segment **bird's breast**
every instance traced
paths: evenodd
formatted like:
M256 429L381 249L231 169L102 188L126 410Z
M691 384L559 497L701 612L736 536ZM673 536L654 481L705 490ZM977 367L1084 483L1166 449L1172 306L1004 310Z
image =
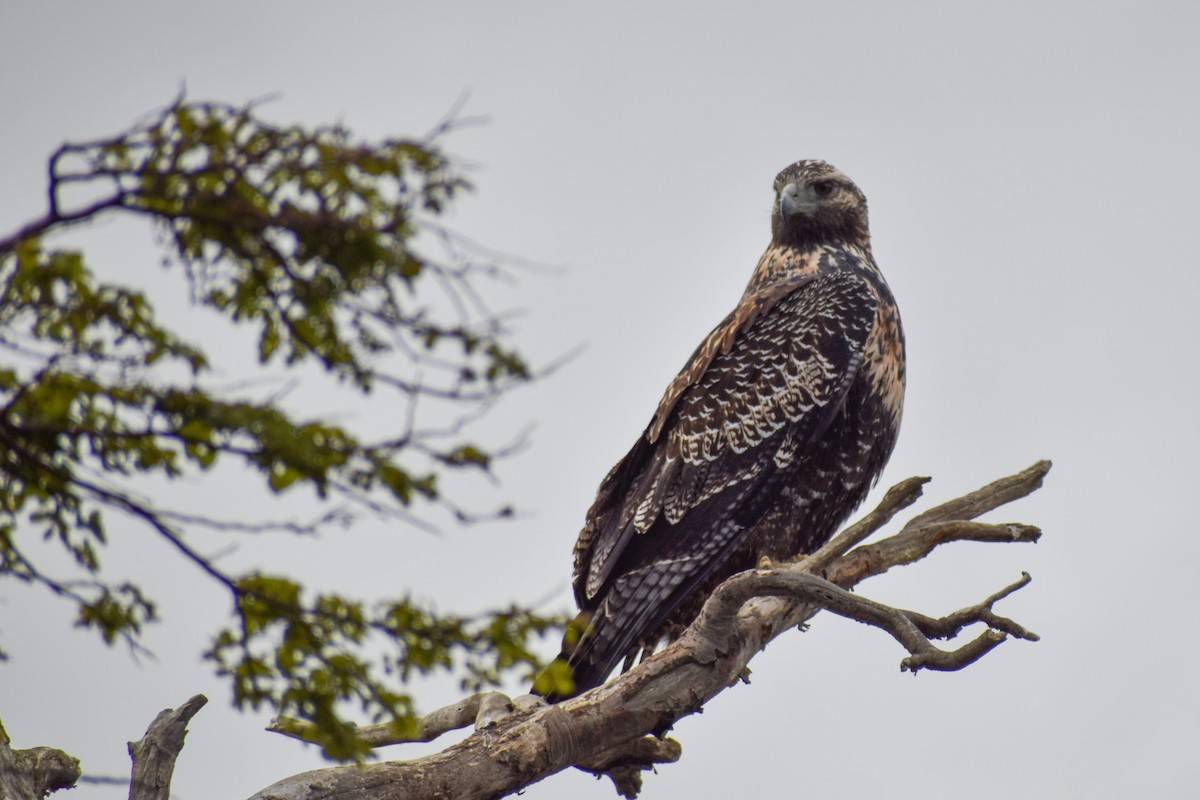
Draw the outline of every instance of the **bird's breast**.
M869 385L871 393L877 397L885 412L891 417L893 426L898 428L902 417L906 379L906 361L904 339L898 310L889 297L884 297L878 306L873 326L865 348L862 370L863 377Z

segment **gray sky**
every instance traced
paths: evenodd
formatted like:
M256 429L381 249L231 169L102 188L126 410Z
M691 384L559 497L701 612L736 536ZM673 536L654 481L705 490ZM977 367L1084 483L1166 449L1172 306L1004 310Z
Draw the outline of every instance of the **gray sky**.
M701 337L733 306L768 237L772 177L797 158L825 158L851 176L870 198L875 252L902 308L911 363L904 426L883 485L917 473L935 476L926 497L943 500L1047 456L1056 464L1043 491L995 516L1042 525L1047 535L1036 548L959 545L860 588L880 601L940 614L975 601L1030 570L1035 582L1001 608L1045 637L1040 644L1010 642L962 674L900 675L901 648L879 631L820 616L809 633L786 636L753 663L754 683L728 692L676 729L684 759L647 778L646 798L804 795L838 798L925 796L932 788L981 797L1190 797L1200 739L1197 639L1190 634L1198 545L1191 507L1196 479L1195 224L1199 181L1197 5L1177 3L716 3L160 3L0 3L0 229L9 230L43 212L44 160L58 143L116 133L187 86L190 98L238 102L278 92L263 114L277 122L341 123L366 136L423 134L467 91L466 111L490 121L455 132L447 147L473 164L477 191L457 207L451 224L486 245L565 270L528 276L496 296L525 310L520 335L533 358L547 361L580 342L588 348L557 375L517 393L487 422L493 439L534 420L531 447L500 469L501 486L480 485L481 504L509 497L526 513L508 525L426 535L371 522L315 542L250 541L229 558L304 575L371 598L411 592L456 612L544 599L567 608L571 546L599 480L644 427L662 390ZM156 712L203 690L213 702L194 719L173 787L182 800L244 797L280 778L322 764L313 750L263 731L265 716L232 712L227 691L197 656L225 615L222 595L133 527L113 538L112 570L151 569L165 620L147 640L158 659L139 663L69 628L69 610L11 584L0 585L0 636L13 659L0 667L0 714L18 746L58 745L96 774L126 774L125 741L139 737ZM146 229L107 222L70 238L88 248L97 269L171 293ZM233 514L260 514L257 496L222 478L183 489ZM610 784L568 771L527 792L526 797L613 798ZM452 685L418 690L425 709L455 699ZM106 800L122 793L87 787L72 794ZM427 749L384 751L404 759Z

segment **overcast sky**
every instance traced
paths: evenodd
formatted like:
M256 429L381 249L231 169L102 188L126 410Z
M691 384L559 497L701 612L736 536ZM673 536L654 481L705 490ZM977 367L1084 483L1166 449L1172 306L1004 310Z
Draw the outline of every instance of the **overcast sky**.
M854 179L869 197L875 254L899 301L908 337L909 389L901 438L881 484L930 474L929 500L947 499L1045 457L1056 463L1042 492L993 516L1043 526L1038 546L959 545L859 588L874 599L939 615L978 600L1029 570L1035 582L1000 608L1045 637L1038 645L1011 641L962 674L900 674L901 649L882 632L821 615L807 634L788 634L753 662L754 683L729 691L675 730L684 758L647 778L645 798L776 796L919 798L941 790L976 798L1193 797L1200 727L1194 627L1197 469L1196 234L1200 192L1199 7L1190 3L347 3L7 3L0 6L0 230L9 231L43 212L45 158L60 142L114 134L177 95L236 102L276 94L262 114L278 122L334 123L371 137L425 133L459 99L488 122L454 132L446 146L472 164L476 191L456 208L450 224L485 245L562 270L527 274L500 302L522 308L519 336L534 360L546 361L579 344L587 348L568 366L503 403L480 435L499 438L533 421L530 447L501 467L499 489L481 483L481 503L511 498L524 513L509 524L428 534L373 522L296 546L279 541L244 543L232 558L273 570L294 570L365 598L412 594L460 612L551 598L547 608L568 608L571 546L600 479L643 429L663 389L700 339L734 304L768 238L772 178L797 158L825 158ZM156 712L204 691L213 701L194 719L173 787L181 800L245 797L282 777L323 764L312 749L263 731L265 716L231 711L228 691L198 656L226 613L221 594L134 527L114 534L113 570L149 569L165 620L147 638L157 659L137 661L70 628L69 608L6 582L0 584L0 640L13 658L0 666L0 715L17 746L54 745L78 756L92 774L127 774L126 740L139 738ZM72 237L110 277L171 288L146 228L106 222ZM612 786L571 770L530 789L526 798L613 798ZM190 487L214 508L254 516L259 496L222 480ZM418 689L425 709L456 699L451 686ZM114 799L121 791L83 787L71 797ZM390 749L389 759L429 751Z

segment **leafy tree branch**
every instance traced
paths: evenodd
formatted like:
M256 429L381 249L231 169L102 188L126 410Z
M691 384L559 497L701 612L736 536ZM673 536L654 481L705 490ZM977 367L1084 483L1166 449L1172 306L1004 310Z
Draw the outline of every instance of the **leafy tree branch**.
M207 653L241 705L266 705L314 722L326 754L347 759L364 755L344 717L347 700L403 731L413 725L413 702L402 686L413 674L454 670L471 687L490 685L511 669L528 676L539 666L529 641L552 631L559 621L514 607L469 616L438 614L410 597L371 605L338 594L312 594L290 576L228 573L193 543L194 529L310 531L347 516L340 507L305 525L285 520L254 524L199 515L153 503L137 491L138 481L200 476L219 468L245 468L259 475L268 495L307 489L325 502L346 502L418 527L421 505L439 504L464 519L470 515L439 481L448 469L484 471L505 451L467 439L466 428L507 390L534 377L502 320L484 304L478 283L505 272L504 264L447 230L438 219L469 184L438 142L454 123L447 121L426 138L361 142L341 127L276 126L259 117L259 108L179 100L117 136L60 146L49 159L46 213L0 241L0 576L39 586L76 605L79 625L139 648L144 626L159 619L157 604L134 582L108 580L101 559L111 528L134 524L154 533L229 593L234 624L215 635ZM252 331L255 359L265 368L288 371L311 364L329 391L395 395L397 428L368 436L327 420L300 418L273 396L213 380L221 355L177 332L157 314L148 295L98 275L81 252L55 247L54 236L69 227L113 215L147 219L159 230L168 265L178 270L193 302L227 324ZM56 543L71 556L77 573L53 576L34 555L34 536ZM381 641L389 647L383 660L367 655Z

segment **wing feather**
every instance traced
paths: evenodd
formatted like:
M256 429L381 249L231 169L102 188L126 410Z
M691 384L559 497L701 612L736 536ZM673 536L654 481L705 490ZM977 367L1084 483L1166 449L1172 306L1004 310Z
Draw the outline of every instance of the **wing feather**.
M859 368L880 300L873 286L852 270L838 270L804 280L765 303L749 299L748 312L735 311L707 338L670 388L646 432L604 481L576 548L576 595L582 608L595 608L608 619L600 642L585 635L573 661L586 657L609 670L635 641L673 612L678 600L717 569L744 538L753 516L748 507L756 493L816 441L833 420Z

